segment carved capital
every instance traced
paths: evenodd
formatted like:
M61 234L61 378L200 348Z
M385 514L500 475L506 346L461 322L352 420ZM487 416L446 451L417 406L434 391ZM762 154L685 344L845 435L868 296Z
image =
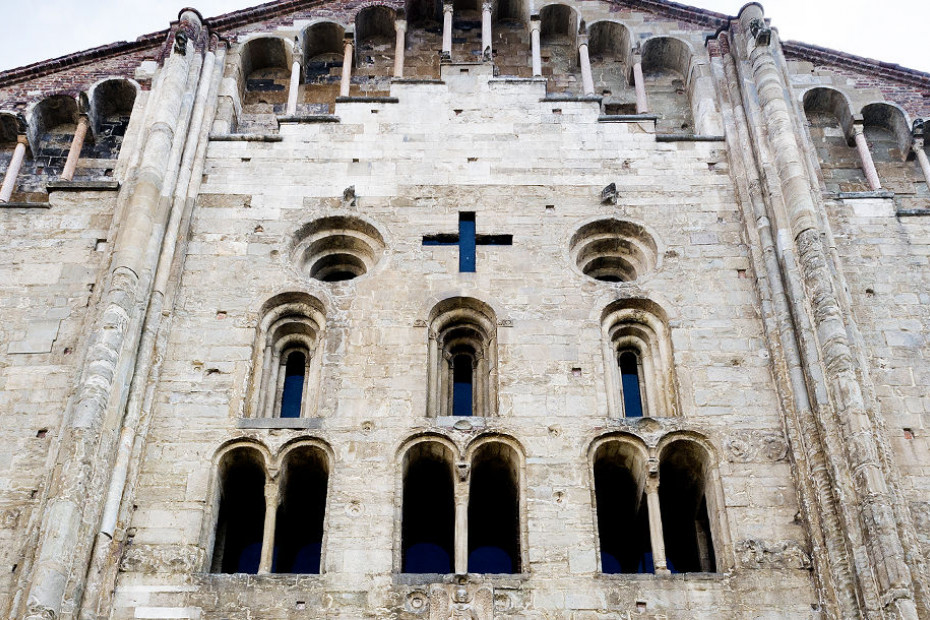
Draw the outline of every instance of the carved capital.
M482 2L482 10L483 12L487 12L489 13L493 11L493 2L489 1L485 0L487 1Z
M443 13L445 14L449 14L453 13L453 3L450 1L444 1L443 4Z

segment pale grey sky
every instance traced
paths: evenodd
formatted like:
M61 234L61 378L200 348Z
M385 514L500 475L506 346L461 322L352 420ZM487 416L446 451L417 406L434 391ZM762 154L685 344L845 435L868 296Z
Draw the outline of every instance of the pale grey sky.
M0 0L5 27L0 42L0 71L120 40L132 40L141 35L165 28L183 6L195 6L206 18L258 4L256 0L46 0L40 1ZM930 72L930 39L927 34L927 0L887 0L877 3L872 0L770 0L761 2L783 39L797 40ZM734 16L744 4L745 0L697 0L684 3Z

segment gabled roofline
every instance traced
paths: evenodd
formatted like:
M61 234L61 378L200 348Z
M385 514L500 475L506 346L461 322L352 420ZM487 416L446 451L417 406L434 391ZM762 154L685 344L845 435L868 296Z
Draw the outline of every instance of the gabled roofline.
M0 72L0 87L9 86L102 59L137 51L157 48L165 43L171 28L140 36L133 42L116 42L63 56ZM884 77L915 86L930 89L930 73L814 45L792 41L782 41L785 57L829 65L851 67L861 71L877 73ZM258 6L231 12L204 20L205 25L215 32L232 29L297 11L325 4L327 0L273 0ZM735 17L666 0L606 0L614 3L645 10L712 29L724 31Z

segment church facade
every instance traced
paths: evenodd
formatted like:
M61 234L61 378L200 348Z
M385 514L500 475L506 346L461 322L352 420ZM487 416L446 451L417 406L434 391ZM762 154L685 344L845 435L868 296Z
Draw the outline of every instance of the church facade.
M165 31L0 73L0 245L0 610L7 619L174 619L585 620L930 618L930 189L924 118L930 117L930 74L782 39L757 2L732 17L661 0L343 0L282 0L209 19L188 8Z

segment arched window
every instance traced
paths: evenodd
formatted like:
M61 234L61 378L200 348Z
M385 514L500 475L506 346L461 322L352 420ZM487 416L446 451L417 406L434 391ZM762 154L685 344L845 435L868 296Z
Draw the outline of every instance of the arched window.
M454 569L455 508L452 454L448 447L438 442L425 441L408 450L404 459L402 520L401 569L403 573L452 573Z
M396 38L395 28L396 12L389 7L382 5L375 5L364 8L357 13L355 21L355 40L356 44L355 57L358 76L361 78L359 85L362 96L387 96L390 91L390 81L393 75L393 63Z
M220 492L212 566L212 572L223 573L258 573L261 557L266 504L264 491L266 475L261 456L256 450L248 448L237 448L225 454L221 460L219 472Z
M94 86L90 94L90 119L93 129L95 158L116 159L119 154L129 123L137 92L136 86L127 79L109 79Z
M665 546L668 569L674 573L697 572L716 572L716 561L709 518L706 485L708 458L706 451L698 444L692 441L678 440L667 445L660 454L659 490Z
M817 154L826 189L830 191L852 192L869 190L869 184L862 170L859 156L854 145L853 122L852 113L846 97L838 91L830 88L814 88L805 93L803 100L803 106L808 123L810 136Z
M29 142L33 149L36 175L57 176L62 172L77 126L79 111L76 98L69 95L54 95L44 99L33 110L29 125L30 137Z
M300 418L309 416L315 409L321 363L318 351L325 320L322 304L317 299L302 293L288 293L277 296L265 304L257 338L251 407L252 417Z
M519 477L518 462L513 449L505 444L493 442L482 445L475 453L471 467L468 513L468 573L517 573L521 571L520 556Z
M272 130L278 128L273 116L277 113L283 113L287 102L291 72L292 43L277 37L259 37L247 41L240 50L240 68L241 72L240 93L242 106L239 121L239 130Z
M274 549L272 572L312 574L321 573L321 559L328 477L327 457L318 447L301 446L292 450L287 455L280 475L280 502L278 506L275 526Z
M605 309L602 318L605 347L605 364L607 368L608 406L611 415L617 417L665 417L677 415L677 393L672 362L673 357L667 319L663 310L654 302L644 299L628 299L614 302Z
M493 311L487 304L471 298L451 298L440 303L433 309L429 323L429 353L428 416L493 416L497 410L497 356L496 319Z
M642 64L650 111L660 117L655 126L657 133L674 134L696 134L689 87L692 59L692 55L686 44L680 40L672 37L655 37L646 41L642 50Z
M540 49L543 71L547 78L547 92L552 93L565 93L574 92L580 95L582 89L578 57L578 15L574 9L565 4L549 4L540 9Z
M631 74L631 39L629 30L620 23L608 21L598 21L589 26L589 51L593 78L595 85L595 92L604 98L605 113L613 114L636 114L635 93L628 86Z
M625 441L609 441L600 445L595 452L593 469L602 573L653 573L654 569L645 483L646 478L645 459L644 454Z

